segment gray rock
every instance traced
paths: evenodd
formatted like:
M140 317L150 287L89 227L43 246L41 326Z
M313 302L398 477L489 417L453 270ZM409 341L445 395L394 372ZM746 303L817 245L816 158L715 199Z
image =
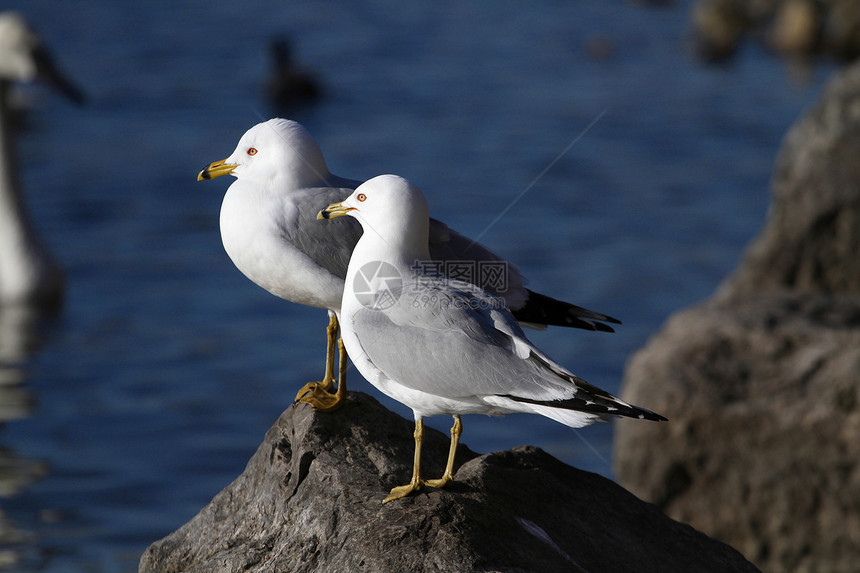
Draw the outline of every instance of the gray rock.
M860 292L860 159L860 65L854 65L837 75L824 90L817 103L788 132L777 158L772 184L772 201L766 227L748 250L739 268L721 289L720 297L735 298L773 288L786 288L815 292Z
M184 527L149 547L141 559L140 572L407 571L415 572L526 571L756 571L737 551L669 518L605 478L569 467L533 446L480 456L461 447L456 481L444 490L427 488L419 494L384 505L380 503L391 487L405 483L411 473L413 423L391 413L369 396L352 392L346 405L334 414L318 414L306 405L290 407L270 430L244 472ZM436 431L427 431L424 457L429 476L441 473L449 438Z
M615 431L615 472L620 484L679 519L734 546L763 569L772 572L824 571L828 572L857 571L860 546L860 318L860 66L838 75L807 115L790 130L780 154L773 183L774 200L765 229L749 249L740 267L709 301L673 315L662 328L628 363L622 390L624 400L648 404L672 421L662 425L633 425L620 420Z
M628 364L623 397L634 402L643 397L669 417L672 423L635 426L619 421L615 435L615 470L618 480L634 494L663 508L668 514L734 546L765 571L856 571L860 548L860 406L857 381L860 370L860 297L853 295L834 296L787 292L750 298L731 304L709 302L673 316L659 333Z

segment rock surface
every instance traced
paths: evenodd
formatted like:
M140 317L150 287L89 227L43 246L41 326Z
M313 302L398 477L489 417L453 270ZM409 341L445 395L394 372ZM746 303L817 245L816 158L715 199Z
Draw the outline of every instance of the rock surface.
M672 316L663 327L631 360L627 367L621 396L628 401L648 404L671 419L670 425L634 425L619 420L615 435L615 472L619 482L637 495L660 506L669 515L733 545L766 571L856 571L860 548L860 174L860 65L841 73L824 92L819 103L788 133L777 162L773 186L773 202L765 229L753 243L741 264L711 300Z
M411 472L413 423L393 414L367 395L352 392L346 405L335 414L318 414L306 405L290 407L271 428L242 475L212 500L195 518L174 533L148 547L141 560L140 572L407 571L469 572L474 571L603 571L757 571L737 551L665 516L605 478L569 467L536 448L528 447L479 456L461 447L455 483L443 490L428 488L414 496L383 505L381 501L391 487L406 482ZM440 473L447 452L448 436L427 430L424 459L429 477Z
M620 483L645 500L652 501L672 516L732 545L765 571L856 571L860 548L860 406L857 381L860 370L860 297L784 292L727 303L710 302L675 315L627 367L623 397L635 403L644 399L669 417L672 423L637 427L620 420L616 430L615 471Z
M844 70L825 88L817 103L788 132L777 158L772 183L772 201L766 226L748 250L740 266L721 289L720 296L724 298L741 298L747 294L775 288L783 288L811 292L851 292L860 294L860 63Z

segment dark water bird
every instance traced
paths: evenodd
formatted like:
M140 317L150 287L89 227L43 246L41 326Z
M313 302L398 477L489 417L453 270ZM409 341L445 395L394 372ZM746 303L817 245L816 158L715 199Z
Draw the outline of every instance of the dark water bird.
M316 78L307 70L296 64L293 57L293 49L289 40L285 38L278 38L271 41L268 47L269 54L273 65L265 86L266 96L274 110L281 112L287 111L295 107L316 102L322 97L322 90Z
M84 94L61 74L40 38L21 16L12 12L0 13L0 305L23 304L39 306L59 306L63 292L62 274L57 264L39 239L29 219L21 189L16 150L16 113L11 96L14 83L41 81L49 84L74 103L84 104Z

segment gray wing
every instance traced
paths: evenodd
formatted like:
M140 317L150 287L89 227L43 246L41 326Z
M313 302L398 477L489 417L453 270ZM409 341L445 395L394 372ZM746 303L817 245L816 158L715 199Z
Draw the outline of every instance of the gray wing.
M363 350L371 361L389 377L409 387L452 398L479 395L515 395L538 400L573 396L576 387L530 359L532 348L514 319L499 300L469 284L441 279L429 279L421 283L405 285L395 305L383 311L363 308L354 315L354 328Z
M360 223L351 217L342 217L328 221L317 221L317 215L320 210L333 203L343 201L353 192L354 188L346 187L319 187L299 190L291 196L298 213L290 224L283 222L280 227L281 237L290 243L332 274L345 279L349 261L353 250L362 233ZM357 185L358 181L340 180L338 182Z
M548 325L572 327L595 331L614 332L613 328L606 323L620 324L619 319L600 313L526 289L527 280L516 266L475 241L458 233L439 221L431 219L430 232L430 248L431 258L440 262L439 271L448 276L470 282L503 299L519 322L539 329Z
M429 243L431 259L441 262L439 271L447 276L472 283L503 299L509 308L518 308L524 305L529 294L525 286L527 281L516 266L480 244L448 227L445 223L431 218Z
M440 278L405 285L395 305L384 311L363 308L354 315L354 329L365 354L386 376L408 387L448 398L463 398L471 396L498 396L518 402L600 414L622 415L657 420L663 417L626 403L572 374L535 348L526 338L515 318L498 299L469 284Z

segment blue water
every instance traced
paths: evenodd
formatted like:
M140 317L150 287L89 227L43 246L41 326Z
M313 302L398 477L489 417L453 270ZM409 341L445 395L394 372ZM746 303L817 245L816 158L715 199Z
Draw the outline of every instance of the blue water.
M2 488L2 517L20 536L20 542L0 549L0 570L114 572L134 571L143 548L185 523L242 470L264 435L301 385L322 375L324 312L285 303L252 284L235 269L219 244L218 213L227 178L198 184L194 177L205 164L227 156L244 130L272 114L259 89L268 67L262 47L272 35L286 33L296 42L297 56L323 83L327 98L292 114L316 135L335 174L364 179L387 171L406 176L426 190L433 214L518 263L535 289L623 319L616 335L553 329L531 337L552 356L592 383L617 393L626 361L672 312L708 297L764 223L772 165L783 134L815 97L832 69L826 63L800 73L750 45L732 65L706 69L689 56L685 39L688 2L657 10L620 0L507 2L444 0L407 6L400 2L240 2L75 0L6 0L33 20L66 72L90 94L90 106L77 109L41 88L27 88L34 106L21 141L22 178L36 225L66 270L69 287L65 309L19 366L24 415L0 429L0 447L18 485ZM501 419L466 417L464 442L482 452L531 443L578 467L611 476L611 424L574 431L548 420L520 415ZM353 371L351 388L367 391L404 416L410 412L380 395ZM594 58L588 48L609 44L610 58ZM447 431L448 418L429 419L429 424ZM494 225L496 217L527 188L511 210Z

